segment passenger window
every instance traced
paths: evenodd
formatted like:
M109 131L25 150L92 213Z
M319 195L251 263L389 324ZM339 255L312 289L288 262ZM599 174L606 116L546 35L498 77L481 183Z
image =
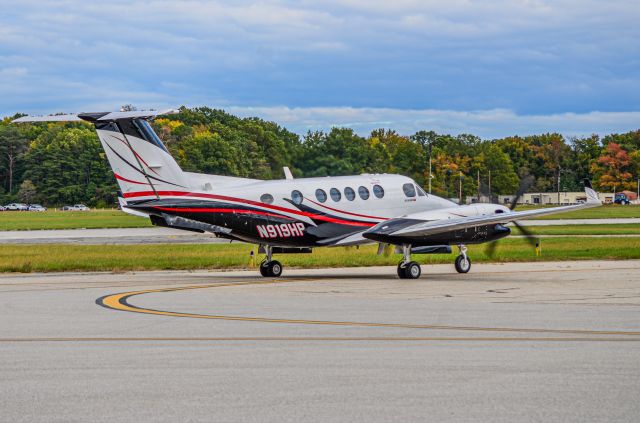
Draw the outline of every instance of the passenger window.
M265 193L260 197L260 201L267 204L272 204L274 200L273 196L271 194Z
M366 187L362 186L361 185L358 189L358 193L361 199L363 200L367 200L369 197L370 196L369 191Z
M315 192L316 199L321 203L324 203L327 199L327 195L325 191L321 189L317 189Z
M416 191L414 185L411 183L407 183L403 185L403 191L406 197L415 197L416 195Z
M381 199L382 198L384 197L384 189L379 185L374 185L373 188L373 192L376 197Z
M346 187L344 190L345 198L346 196L347 200L352 201L355 199L355 191L350 187Z
M419 196L425 196L427 195L423 189L419 186L416 185L416 186L418 193Z
M330 195L333 201L335 202L339 202L341 199L341 194L339 190L335 188L331 188L330 193Z
M303 199L303 196L301 192L297 190L293 190L291 193L291 198L294 204L298 205L302 203Z

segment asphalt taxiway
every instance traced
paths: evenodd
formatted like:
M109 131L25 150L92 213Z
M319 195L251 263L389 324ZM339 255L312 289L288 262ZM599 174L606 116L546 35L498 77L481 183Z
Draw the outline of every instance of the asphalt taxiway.
M1 421L379 421L400 420L469 421L637 421L640 408L640 261L578 262L475 265L470 274L458 275L451 265L424 266L420 280L398 280L393 267L302 270L286 269L284 278L262 279L254 272L177 272L20 274L0 276L0 397Z

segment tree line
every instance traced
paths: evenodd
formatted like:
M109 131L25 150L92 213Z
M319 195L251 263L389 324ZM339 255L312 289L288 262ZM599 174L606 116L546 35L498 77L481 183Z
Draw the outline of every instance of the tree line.
M364 173L397 173L411 177L427 190L429 186L429 161L431 161L431 191L443 197L476 196L480 192L494 194L514 194L525 174L535 177L531 191L576 191L582 189L582 178L592 178L597 189L604 191L634 190L640 174L640 130L600 137L596 135L568 139L557 133L486 140L470 134L453 136L424 130L406 137L390 129L373 130L368 136L361 136L348 128L333 128L329 131L311 131L301 137L275 123L256 118L239 118L223 111L205 107L189 109L182 107L179 113L156 119L153 126L181 167L186 171L265 179L283 178L282 166L288 166L295 177L334 176ZM56 206L72 203L83 203L100 207L116 205L117 185L92 125L84 123L57 123L9 124L17 115L0 121L0 204L18 201Z

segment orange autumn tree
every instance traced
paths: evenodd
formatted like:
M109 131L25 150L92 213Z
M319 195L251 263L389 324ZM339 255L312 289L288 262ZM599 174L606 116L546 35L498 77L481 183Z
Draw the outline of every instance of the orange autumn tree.
M632 190L635 186L632 173L630 171L631 160L628 153L619 144L611 142L607 145L604 152L590 168L595 177L596 183L600 189L604 190L613 191Z

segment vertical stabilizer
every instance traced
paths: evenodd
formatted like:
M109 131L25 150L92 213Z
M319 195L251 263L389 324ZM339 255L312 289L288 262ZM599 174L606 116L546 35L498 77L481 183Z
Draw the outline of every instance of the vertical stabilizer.
M172 191L182 191L188 188L185 175L151 127L145 116L122 116L126 113L109 113L107 114L79 114L80 118L94 123L99 138L121 190L125 199L134 198L139 199L160 198L163 192Z

